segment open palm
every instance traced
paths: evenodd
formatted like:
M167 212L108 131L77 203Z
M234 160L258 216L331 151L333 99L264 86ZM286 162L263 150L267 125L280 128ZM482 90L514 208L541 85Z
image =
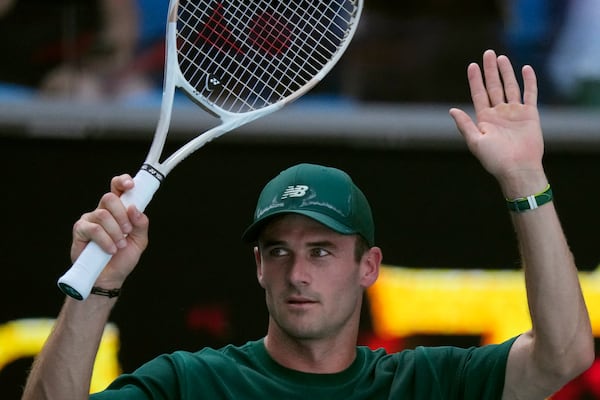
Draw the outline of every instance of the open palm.
M537 84L534 70L529 65L523 68L524 91L522 96L514 71L507 57L503 56L497 57L493 51L489 50L484 53L483 66L483 76L480 67L476 64L469 65L467 73L476 117L476 123L462 110L454 108L449 111L459 130L464 137L470 150L480 161L486 170L502 182L514 176L529 172L538 172L542 170L543 143L539 114L537 108Z

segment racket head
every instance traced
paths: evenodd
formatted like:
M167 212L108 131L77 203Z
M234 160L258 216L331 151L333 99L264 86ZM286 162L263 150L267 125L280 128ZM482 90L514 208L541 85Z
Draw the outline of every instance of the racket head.
M171 42L173 48L166 50L176 54L177 86L184 90L192 99L208 111L222 118L254 113L267 113L269 108L279 108L301 96L317 84L336 64L350 43L356 31L363 7L363 0L180 0L176 2L176 19L172 11L170 19L177 27L172 30L175 37Z

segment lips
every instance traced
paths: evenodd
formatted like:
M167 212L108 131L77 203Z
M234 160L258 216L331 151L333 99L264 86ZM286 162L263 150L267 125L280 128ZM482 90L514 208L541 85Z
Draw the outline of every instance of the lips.
M311 304L316 303L316 301L309 298L304 297L300 296L292 296L287 299L287 303L291 305L300 305Z

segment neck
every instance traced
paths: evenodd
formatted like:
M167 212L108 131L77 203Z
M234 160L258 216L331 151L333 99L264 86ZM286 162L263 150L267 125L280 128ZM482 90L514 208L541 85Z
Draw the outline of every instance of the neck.
M286 368L308 373L317 373L324 374L337 373L342 371L349 367L355 359L356 355L356 345L357 335L341 335L328 339L297 339L283 333L277 329L272 329L272 321L269 326L269 331L264 341L266 350L275 361Z

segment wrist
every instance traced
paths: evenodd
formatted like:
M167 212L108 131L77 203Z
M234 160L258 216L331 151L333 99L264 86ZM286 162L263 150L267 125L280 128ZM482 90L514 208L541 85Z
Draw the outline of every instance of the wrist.
M106 279L98 279L93 285L88 295L87 299L94 299L97 301L111 300L110 301L116 300L122 293L123 282L118 280Z
M121 293L121 289L120 287L116 288L108 288L97 286L93 286L90 293L92 295L102 296L110 298L114 298L119 296Z
M506 203L509 210L516 213L521 213L526 211L533 210L553 200L553 193L551 188L548 183L545 188L541 191L534 194L523 197L511 199L506 198Z
M515 199L524 198L542 192L546 188L549 183L542 169L532 171L521 171L517 175L498 177L498 181L500 185L503 194L506 199Z

